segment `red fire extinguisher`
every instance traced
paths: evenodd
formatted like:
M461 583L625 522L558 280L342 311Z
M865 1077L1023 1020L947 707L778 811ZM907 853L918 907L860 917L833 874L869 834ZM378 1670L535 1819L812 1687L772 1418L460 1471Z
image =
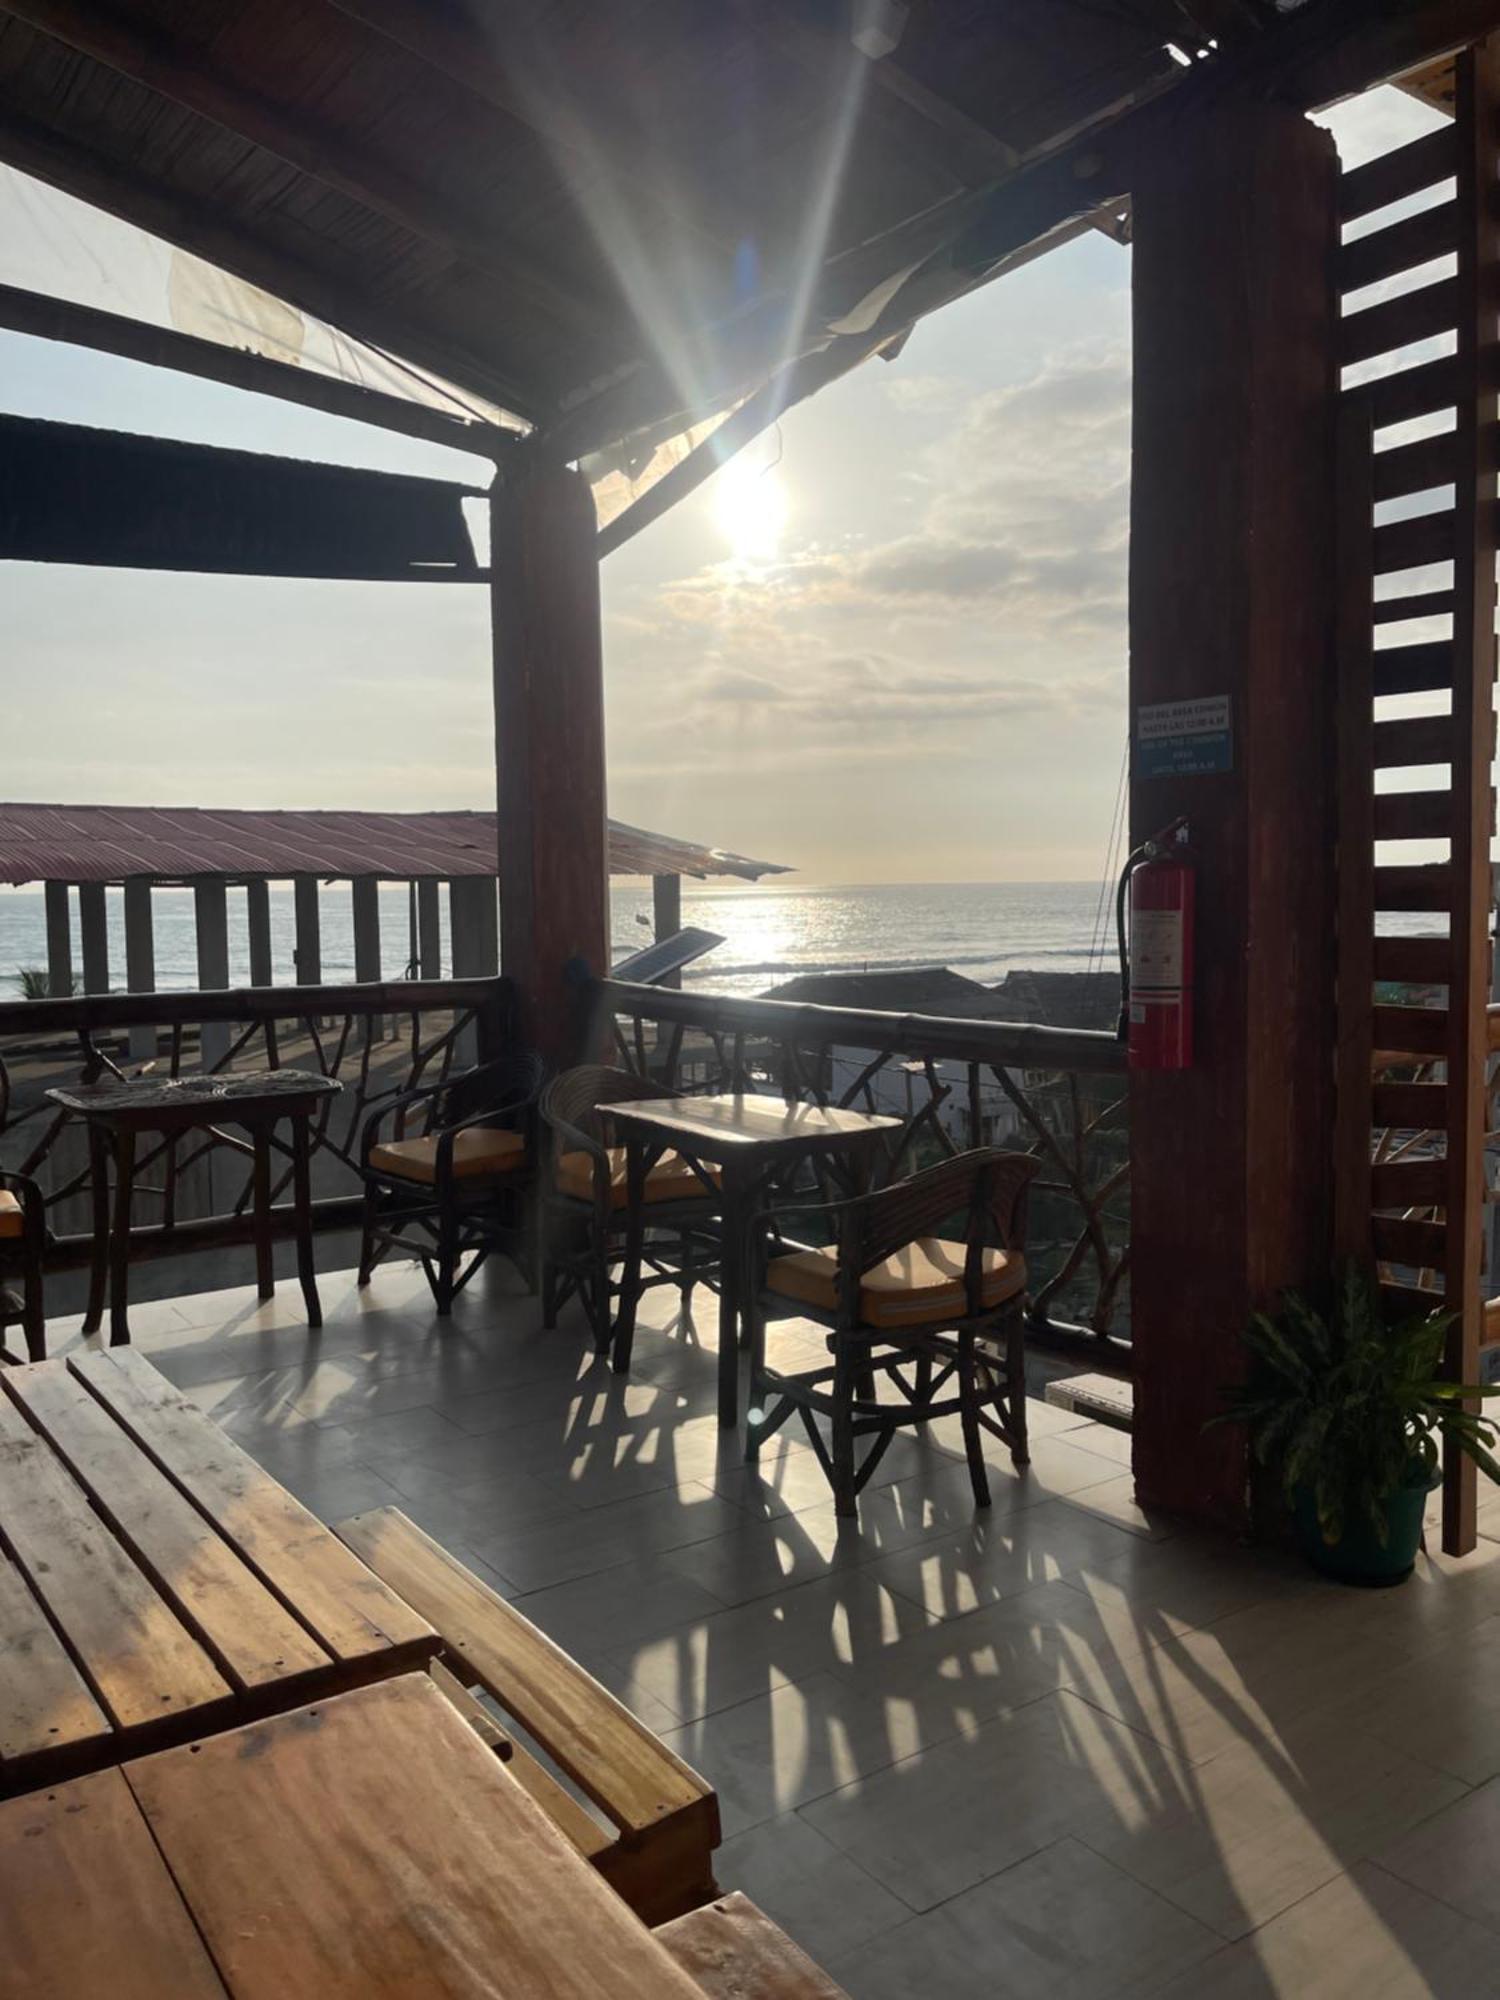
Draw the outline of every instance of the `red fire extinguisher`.
M1194 871L1187 853L1187 821L1178 820L1135 850L1127 859L1120 883L1117 907L1122 979L1121 1039L1127 1042L1131 1070L1170 1071L1190 1068L1193 1058ZM1128 940L1125 919L1127 897L1129 906Z

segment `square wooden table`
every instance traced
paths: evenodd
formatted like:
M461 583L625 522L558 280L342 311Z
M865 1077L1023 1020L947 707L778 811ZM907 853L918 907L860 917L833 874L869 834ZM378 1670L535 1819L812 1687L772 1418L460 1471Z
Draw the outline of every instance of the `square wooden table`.
M439 1650L438 1634L303 1506L128 1346L0 1372L0 1793L38 1785L423 1665Z
M168 2000L541 2000L702 2000L702 1991L563 1835L424 1674L402 1676L0 1805L0 1995L33 2000Z
M738 1420L741 1326L744 1309L745 1255L751 1223L769 1178L792 1160L811 1154L860 1154L903 1123L898 1117L786 1102L777 1096L722 1094L625 1101L608 1105L607 1114L627 1146L628 1208L625 1282L614 1342L617 1369L628 1365L637 1300L629 1275L639 1267L645 1223L644 1183L652 1157L668 1147L715 1175L721 1202L722 1230L718 1401L720 1426L734 1427Z

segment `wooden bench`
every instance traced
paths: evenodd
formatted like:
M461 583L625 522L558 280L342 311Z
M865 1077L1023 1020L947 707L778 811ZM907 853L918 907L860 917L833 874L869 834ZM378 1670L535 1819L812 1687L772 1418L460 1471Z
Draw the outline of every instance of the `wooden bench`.
M395 1508L383 1508L348 1519L335 1532L366 1564L437 1630L441 1640L440 1667L453 1677L462 1711L483 1736L491 1729L513 1775L644 1921L656 1925L697 1907L717 1895L711 1857L721 1838L717 1798L712 1789L546 1635ZM612 1826L602 1825L537 1757L509 1737L467 1690L481 1688L602 1812Z
M654 1935L710 2000L847 2000L846 1993L743 1893L735 1892L659 1927Z

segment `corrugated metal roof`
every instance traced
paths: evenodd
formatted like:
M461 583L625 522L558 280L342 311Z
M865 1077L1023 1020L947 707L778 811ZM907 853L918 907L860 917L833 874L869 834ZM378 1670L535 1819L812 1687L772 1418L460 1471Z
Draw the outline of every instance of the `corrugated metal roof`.
M175 882L196 876L285 878L300 873L335 879L371 875L386 879L496 875L496 815L473 811L416 813L213 809L0 803L0 881L12 884L49 880L113 883L134 875ZM611 874L758 877L789 871L784 867L609 821L609 857Z

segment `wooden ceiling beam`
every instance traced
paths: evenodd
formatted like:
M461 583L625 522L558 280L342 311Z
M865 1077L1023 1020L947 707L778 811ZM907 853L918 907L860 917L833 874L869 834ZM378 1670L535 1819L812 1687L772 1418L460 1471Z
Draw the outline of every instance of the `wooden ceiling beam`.
M83 347L257 393L422 440L473 453L498 463L519 443L520 433L416 402L210 340L7 285L0 285L0 327L35 337Z
M532 304L576 331L597 332L600 302L580 299L489 225L408 180L375 150L362 149L343 135L280 105L213 66L199 49L84 0L2 0L4 12L246 140L398 226L460 263L504 280Z
M228 227L211 208L169 193L157 183L67 135L10 111L0 96L0 159L44 182L188 250L353 337L374 344L414 366L427 369L488 398L532 423L543 416L532 389L505 374L503 361L479 355L411 323L397 311L287 254L267 249L255 239Z

